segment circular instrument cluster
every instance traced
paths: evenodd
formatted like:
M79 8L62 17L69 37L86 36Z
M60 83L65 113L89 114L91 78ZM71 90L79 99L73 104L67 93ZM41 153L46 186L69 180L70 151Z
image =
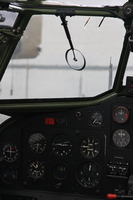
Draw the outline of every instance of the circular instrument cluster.
M115 146L118 147L124 147L128 146L128 145L130 142L131 137L130 136L129 132L122 127L123 128L119 128L114 131L112 136L112 140ZM126 107L120 106L119 106L115 108L113 112L113 117L114 121L118 124L121 124L121 126L127 122L129 118L129 111Z
M17 160L19 155L18 146L16 144L9 142L11 143L7 143L3 145L2 150L2 156L4 160L5 161L7 162L12 163L16 161ZM10 166L7 166L3 167L3 169L1 171L2 179L5 181L3 182L10 183L10 184L16 181L17 177L17 168L15 166L11 166L12 165L10 164Z
M98 138L91 136L81 138L80 146L77 149L80 153L85 159L91 159L91 162L87 160L86 162L83 161L78 165L77 170L75 175L78 182L82 187L89 188L95 187L99 184L101 177L101 170L99 165L92 160L94 158L99 155L100 149L100 143ZM41 180L43 181L49 170L43 156L48 148L47 143L47 139L44 133L36 132L29 135L27 142L27 146L29 150L30 156L32 153L32 156L28 158L28 164L26 168L27 177L33 180ZM59 161L52 164L52 173L54 177L58 180L64 180L69 177L70 170L69 166L67 162L65 162L65 157L72 155L75 147L71 139L65 134L60 133L53 138L51 144L50 149L52 157L51 158L56 161L56 155ZM18 146L13 143L8 143L3 145L2 152L3 159L7 162L12 162L16 161L19 155ZM2 177L5 182L12 183L17 180L17 175L18 171L17 167L11 166L6 165L2 170ZM38 154L36 158L34 157Z
M97 164L92 161L93 162L89 162L81 163L79 166L77 170L77 179L81 186L85 187L86 188L90 188L94 187L99 184L101 177L101 170L98 164ZM61 157L63 157L67 156L71 154L73 149L73 145L71 140L68 136L63 134L58 134L60 135L56 135L51 144L51 149L53 153L53 155ZM100 148L100 143L98 139L92 136L84 138L83 138L80 144L80 152L85 158L89 158L90 159L94 158L99 154ZM46 147L46 138L40 133L33 133L29 138L28 143L31 151L35 153L43 153ZM37 160L33 160L35 161L30 161L28 169L29 176L33 178L34 179L40 179L44 176L45 172L45 163ZM69 169L67 165L61 162L62 163L56 164L53 168L53 174L55 178L59 180L63 180L67 178L69 174Z

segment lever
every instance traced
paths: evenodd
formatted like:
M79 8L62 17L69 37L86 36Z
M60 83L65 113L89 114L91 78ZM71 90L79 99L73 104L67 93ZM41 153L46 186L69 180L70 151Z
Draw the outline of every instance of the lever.
M113 194L109 193L108 195L107 193L107 197L106 195L107 199L111 199L122 198L122 199L127 198L132 198L133 200L133 196L129 195L121 195Z
M71 37L71 36L69 32L69 30L67 24L66 17L65 13L61 13L60 16L60 20L61 18L62 24L63 26L68 40L70 45L70 49L67 50L65 56L67 62L70 67L75 70L79 71L83 69L84 69L85 65L86 65L86 61L85 58L81 52L76 49L75 50L72 42ZM69 52L72 52L72 57L71 57L71 53ZM73 56L73 59L70 58L72 58Z
M66 18L65 14L61 14L60 17L62 21L62 24L63 26L68 40L72 51L73 51L73 56L74 56L73 60L76 61L77 61L74 51L74 49L73 45L69 31L67 25L67 21L64 19Z

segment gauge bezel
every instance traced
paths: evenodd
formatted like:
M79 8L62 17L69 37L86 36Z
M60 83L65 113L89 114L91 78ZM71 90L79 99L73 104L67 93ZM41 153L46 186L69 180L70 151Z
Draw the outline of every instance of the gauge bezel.
M43 177L45 173L45 166L43 161L36 160L33 160L29 161L28 169L28 173L30 177L36 180L36 179L40 179L43 178ZM37 163L42 166L40 167L44 167L41 169L44 170L41 175L37 176L32 174L30 169L32 163ZM38 168L39 167L37 167L34 165L32 165L34 168L34 170Z
M122 124L128 121L129 117L129 111L126 107L122 106L117 106L119 107L116 107L113 111L112 115L113 119L116 123ZM125 119L121 118L119 119L115 117L117 116L115 116L119 109L123 110L124 111L126 116ZM123 119L123 120L122 121L122 119Z
M83 138L80 145L80 151L83 156L87 158L93 158L97 157L100 151L100 143L98 139L92 136L88 136L88 137ZM83 148L81 146L83 142L84 141L88 139L92 141L93 140L95 140L95 142L99 143L97 144L97 148L95 148L94 149L93 153L95 150L99 151L93 154L95 155L88 155L88 156L84 154L86 153L83 153ZM91 142L90 145L91 146L94 144ZM89 148L89 143L88 146ZM96 147L96 145L94 146Z
M131 186L128 191L128 195L129 195L133 196L133 186Z
M124 129L118 129L114 131L112 136L112 140L114 145L119 148L123 148L128 146L131 140L131 137L128 131ZM116 142L115 140L114 135L117 134L117 136L119 132L117 131L124 131L125 134L126 132L126 137L129 137L128 141L124 141L125 142L127 142L125 144L121 144L122 145L117 144L117 142L118 141L120 144L120 138L119 140L118 138ZM118 137L119 137L120 136L118 136ZM126 138L125 137L125 139L126 139ZM123 142L123 141L122 141L122 142Z
M60 163L56 164L53 168L53 174L55 178L59 180L63 180L67 178L69 174L69 169L67 165L63 163ZM66 168L67 169L67 173L66 174L62 174L63 176L62 177L56 174L58 173L54 170L58 169L56 168L62 166Z
M47 147L47 143L45 135L39 132L34 132L36 133L33 133L29 136L28 141L28 148L29 148L31 152L38 154L40 154L44 152L45 152L45 151ZM39 148L37 152L34 147L34 150L32 146L31 148L30 140L32 139L32 136L35 141L35 138L34 137L40 134L42 137L43 140L44 138L44 143L42 149L43 150L39 150ZM36 142L39 142L37 143L41 145L41 142L36 140ZM31 144L34 145L36 144Z
M93 111L90 116L90 125L94 127L101 127L103 124L104 120L103 116L103 112L98 110L94 111ZM99 117L100 115L100 119ZM99 116L96 116L97 115Z
M96 162L90 161L85 161L87 162L80 163L80 164L77 169L76 175L78 183L84 188L89 188L87 189L91 188L94 188L100 184L102 177L102 171L100 165L99 166ZM92 175L95 177L93 177L94 181L87 185L87 181L85 181L86 176L85 178L83 177L82 180L79 180L78 174L82 175L83 176L83 172L81 172L81 171L85 165L89 165L89 164L93 165L90 170L91 172L91 169L94 170L94 166L96 167L97 172L95 172L95 173L99 173L99 176L96 176L99 178L97 178L94 176L94 171L90 174ZM91 177L89 174L89 178L91 178ZM88 168L87 171L89 171ZM79 170L80 168L80 172Z
M1 175L2 179L5 183L11 184L15 182L17 179L17 167L9 165L5 166L4 167L1 171ZM8 172L9 177L5 176L4 178L4 171L7 170Z
M16 161L19 155L19 153L18 146L15 144L11 142L6 142L8 143L3 144L2 149L2 157L5 161L9 162L13 162ZM14 156L11 158L11 154L9 157L5 154L7 153L4 153L6 149L8 146L9 145L11 149L11 145L12 146L15 148L15 152L16 152Z
M62 156L61 157L69 155L72 151L73 146L71 141L69 137L68 136L63 134L58 134L60 135L56 135L52 142L51 146L52 148L53 153L58 156ZM66 143L68 141L70 144L69 143L68 148L66 152L65 145L63 148L63 142ZM55 143L59 141L59 136L61 140L59 144L58 142L57 144ZM65 139L67 139L67 141L66 142L62 141ZM58 146L58 150L57 148ZM62 151L61 149L62 147ZM63 149L64 147L64 151Z

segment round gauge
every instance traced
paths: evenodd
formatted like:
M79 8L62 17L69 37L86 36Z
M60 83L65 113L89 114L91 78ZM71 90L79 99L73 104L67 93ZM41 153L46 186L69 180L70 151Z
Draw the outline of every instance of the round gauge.
M57 164L54 168L53 173L56 178L60 180L64 180L63 179L67 178L68 174L68 167L66 165L62 164Z
M8 143L4 145L2 149L2 153L3 159L9 162L11 162L15 161L18 157L18 148L15 144L11 143Z
M40 133L35 133L33 134L32 134L29 138L28 142L30 150L34 152L35 153L41 153L45 151L46 147L46 139L44 135Z
M93 162L84 162L86 163L82 163L78 168L77 173L77 177L78 181L83 187L88 188L92 188L96 186L100 183L101 177L102 176L100 167L95 163Z
M99 144L98 140L93 137L89 137L84 139L83 140L81 144L80 148L82 155L88 158L92 158L97 156L99 152L100 148L100 144Z
M53 141L52 145L52 149L55 154L59 156L65 156L71 153L72 149L72 145L70 139L65 135L58 135L58 137L57 135Z
M114 144L118 147L125 147L129 144L130 140L130 136L128 132L126 130L122 129L120 129L116 130L113 134L113 140Z
M116 121L118 123L124 123L128 120L129 116L129 112L127 108L120 106L116 108L113 112L113 117L114 121Z
M91 116L91 120L90 121L92 126L101 126L103 122L103 116L101 112L97 111L96 111L94 112L93 112Z
M2 171L2 177L5 182L10 183L14 183L12 182L16 181L17 177L17 169L11 166L6 166Z
M129 189L128 194L129 195L133 196L133 187L132 185Z
M28 171L30 176L35 179L39 179L42 178L45 172L45 170L44 163L40 161L36 160L37 161L32 161L30 162Z
M115 186L114 189L114 193L117 194L121 195L125 195L126 193L125 185L124 185L119 184Z

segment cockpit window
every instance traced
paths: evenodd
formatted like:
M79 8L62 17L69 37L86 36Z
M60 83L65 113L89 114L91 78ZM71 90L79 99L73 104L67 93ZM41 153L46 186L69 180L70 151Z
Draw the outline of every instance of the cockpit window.
M48 1L44 2L44 4L47 3L55 4L59 3L64 4L75 4L79 5L94 6L99 6L97 5L101 6L99 7L108 5L113 6L118 5L122 5L127 1L125 0L120 0L116 2L116 0L110 0L112 1L106 0L94 0L96 1L92 0L75 0L77 1L73 0L46 0Z
M112 18L92 17L82 16L66 17L68 31L69 31L72 44L70 42L65 31L61 18L56 16L45 15L43 16L33 16L14 54L2 81L0 97L3 98L47 98L82 97L93 97L112 88L113 81L118 64L123 42L125 31L122 20ZM77 64L79 69L82 68L85 63L84 70L77 70ZM73 45L75 51L68 51L71 49L71 45ZM65 56L67 53L69 54L67 60ZM75 55L77 60L73 60ZM75 66L73 70L73 62Z

